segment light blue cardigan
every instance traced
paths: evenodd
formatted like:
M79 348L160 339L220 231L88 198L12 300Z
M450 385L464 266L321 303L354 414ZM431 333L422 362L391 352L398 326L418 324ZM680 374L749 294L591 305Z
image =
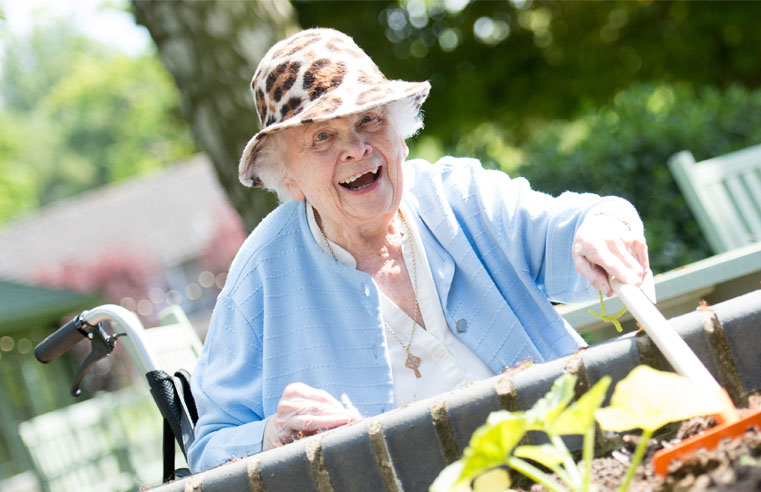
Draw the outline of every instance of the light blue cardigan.
M339 399L344 393L364 416L372 416L395 408L391 370L376 286L368 274L343 266L321 250L309 230L303 201L280 205L260 223L238 252L217 302L203 350L192 379L192 389L200 414L194 443L189 450L190 469L197 471L259 452L266 419L275 413L283 388L293 381L324 389ZM570 353L584 343L556 312L548 301L577 302L598 294L575 270L570 253L575 231L591 208L628 207L634 220L639 220L632 206L620 198L568 193L556 198L531 190L526 179L511 179L502 172L483 169L477 160L446 157L434 165L421 160L406 161L404 202L422 218L421 234L448 325L495 373L526 359L542 362ZM454 329L460 319L460 328L467 327L463 334Z

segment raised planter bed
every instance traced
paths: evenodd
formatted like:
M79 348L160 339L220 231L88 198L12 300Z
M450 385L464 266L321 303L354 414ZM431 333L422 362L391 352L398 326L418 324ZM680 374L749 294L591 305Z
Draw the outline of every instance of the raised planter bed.
M306 491L426 491L441 469L459 457L474 430L483 423L490 412L501 409L527 409L550 389L553 381L564 371L576 373L581 381L579 391L588 388L605 375L611 376L614 384L636 366L643 363L664 370L671 368L645 334L631 333L556 360L526 367L510 369L503 374L458 390L287 445L255 456L244 458L196 475L151 489L156 492L204 491L258 491L277 492ZM761 388L761 291L754 291L718 304L706 310L692 312L672 319L671 323L728 392L738 406L747 405L747 394Z

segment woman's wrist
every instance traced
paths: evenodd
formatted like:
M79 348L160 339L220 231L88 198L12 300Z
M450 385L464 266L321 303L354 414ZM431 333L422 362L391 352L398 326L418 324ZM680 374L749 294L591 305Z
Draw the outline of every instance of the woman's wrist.
M596 211L587 217L603 216L617 221L624 225L628 231L632 232L632 228L630 223L622 218L616 215L611 214L604 211Z
M606 197L586 212L585 220L599 215L614 219L624 225L628 231L638 235L644 235L643 225L635 208L627 201L618 197Z

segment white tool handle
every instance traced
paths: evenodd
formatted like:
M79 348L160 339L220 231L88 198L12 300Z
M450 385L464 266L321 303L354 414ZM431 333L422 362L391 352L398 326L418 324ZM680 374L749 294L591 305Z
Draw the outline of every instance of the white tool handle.
M707 391L713 387L720 389L719 384L692 350L670 325L665 318L639 287L627 284L623 284L611 278L610 283L615 293L640 324L668 361L679 374L703 386Z

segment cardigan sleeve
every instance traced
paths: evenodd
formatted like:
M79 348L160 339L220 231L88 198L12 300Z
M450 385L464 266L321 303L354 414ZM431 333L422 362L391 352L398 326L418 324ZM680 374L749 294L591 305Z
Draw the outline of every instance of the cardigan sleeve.
M476 159L446 159L439 162L444 164L444 185L452 205L464 220L486 230L471 232L473 236L485 232L493 237L494 241L515 267L526 272L552 302L580 302L597 294L588 281L576 271L571 252L576 231L588 213L596 213L602 210L614 210L616 216L623 216L632 226L641 230L642 224L636 211L630 203L620 197L602 197L589 193L565 192L556 197L533 189L525 178L511 178L502 171L484 169ZM467 219L476 215L479 219Z
M188 459L191 470L196 472L213 467L235 458L240 458L260 452L265 423L262 401L262 349L260 341L249 320L234 302L223 293L218 300L211 318L210 327L201 356L191 379L192 390L199 412L199 418L195 430L195 440L188 450Z

